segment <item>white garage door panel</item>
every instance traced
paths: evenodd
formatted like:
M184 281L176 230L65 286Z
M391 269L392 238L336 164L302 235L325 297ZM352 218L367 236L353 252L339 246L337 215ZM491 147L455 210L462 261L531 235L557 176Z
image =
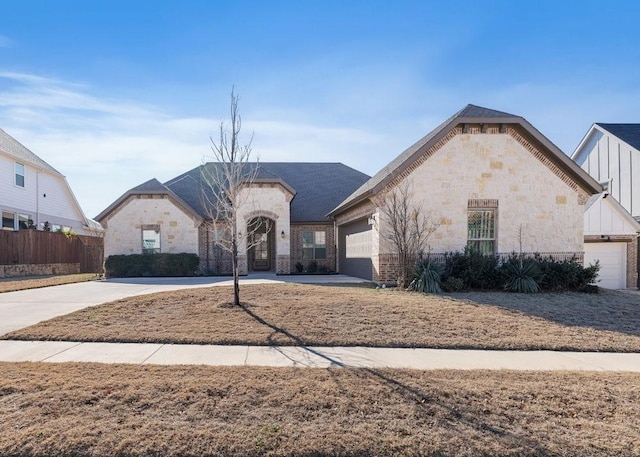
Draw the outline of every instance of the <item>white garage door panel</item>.
M626 288L626 243L617 243L605 242L601 243L585 243L585 266L600 260L600 268L597 285L601 287L612 289L622 289Z

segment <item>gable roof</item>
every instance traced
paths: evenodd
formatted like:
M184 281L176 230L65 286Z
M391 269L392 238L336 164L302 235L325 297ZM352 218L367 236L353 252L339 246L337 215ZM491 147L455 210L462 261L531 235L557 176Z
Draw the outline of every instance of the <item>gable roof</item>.
M599 201L605 202L618 217L618 219L624 223L636 233L640 233L640 222L635 218L612 196L607 192L602 192L598 194L592 195L587 201L584 208L585 214L589 212L592 207ZM601 215L597 220L602 220Z
M341 163L281 162L250 162L250 167L257 167L256 182L270 182L279 183L294 195L290 205L290 219L292 223L309 222L328 222L327 213L342 201L348 195L370 178L369 176ZM203 204L202 191L211 191L202 182L203 167L217 167L217 163L210 162L192 169L162 184L157 179L152 179L129 190L100 214L96 219L102 220L130 195L138 193L170 193L191 210L193 214L204 220L209 216Z
M63 175L50 165L34 153L28 149L4 131L5 130L0 129L0 150L11 156L16 160L27 163L33 166L47 171L51 173L62 177Z
M131 196L139 194L150 195L167 195L174 201L177 206L187 214L195 218L200 218L200 215L180 198L170 189L161 183L155 178L149 180L129 190L123 194L98 215L95 219L100 222L105 219L116 209Z
M592 193L596 193L602 190L601 186L556 146L527 121L523 117L487 108L469 104L445 121L424 137L408 148L377 173L329 213L333 216L364 201L381 190L390 182L404 171L432 146L449 133L452 129L461 124L475 124L489 122L496 124L513 124L517 125L526 132L527 136L540 145L543 153L582 187Z
M621 124L599 123L596 124L636 149L640 151L640 124Z
M102 230L100 224L86 216L72 190L65 176L45 161L24 146L0 128L0 151L10 156L15 160L25 164L28 164L43 171L45 171L59 178L64 186L67 190L77 210L80 214L86 229L92 232L97 232Z

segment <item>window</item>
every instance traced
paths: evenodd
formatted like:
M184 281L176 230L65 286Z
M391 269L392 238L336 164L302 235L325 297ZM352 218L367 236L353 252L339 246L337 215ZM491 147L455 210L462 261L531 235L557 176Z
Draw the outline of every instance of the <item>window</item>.
M495 209L468 209L468 240L467 245L468 249L487 255L491 255L495 253Z
M21 230L29 229L29 228L33 227L33 220L32 220L30 215L24 214L18 214L18 229Z
M7 230L14 230L15 228L15 214L11 212L2 211L2 229Z
M142 254L149 254L160 253L160 228L154 229L142 229Z
M23 164L16 162L15 165L15 185L21 187L25 188L25 168Z
M303 234L303 258L308 260L315 259L317 260L326 259L326 235L324 231L305 231Z

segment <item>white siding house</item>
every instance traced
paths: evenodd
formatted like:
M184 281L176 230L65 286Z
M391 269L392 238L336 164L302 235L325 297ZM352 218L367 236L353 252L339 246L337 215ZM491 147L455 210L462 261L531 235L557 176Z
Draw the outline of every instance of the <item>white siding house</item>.
M590 198L585 207L584 229L585 243L585 264L593 263L597 260L600 264L600 269L597 281L599 286L606 288L615 289L635 288L637 279L637 254L638 242L637 237L640 230L640 224L613 198L608 193L604 192Z
M572 159L596 180L600 182L609 198L602 197L585 214L585 261L599 259L602 267L601 280L615 288L635 288L637 284L637 274L640 261L637 236L638 226L629 223L630 217L640 222L640 124L623 124L595 123L591 127L572 155ZM614 271L617 271L617 279L614 279ZM621 223L627 219L626 225ZM609 241L603 244L602 240ZM624 266L619 263L624 262Z
M31 228L43 229L46 223L52 230L63 229L73 229L77 234L94 235L102 231L100 224L85 216L64 176L50 165L25 147L0 128L0 210L2 214L2 230L17 230Z
M640 124L618 124L594 123L572 155L572 159L588 173L602 184L606 191L611 195L635 218L640 217Z

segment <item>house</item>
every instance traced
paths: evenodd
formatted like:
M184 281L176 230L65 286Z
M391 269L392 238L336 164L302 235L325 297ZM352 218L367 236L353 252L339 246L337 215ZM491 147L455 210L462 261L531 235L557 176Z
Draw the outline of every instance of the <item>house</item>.
M65 177L59 172L0 128L0 209L2 213L2 230L21 230L29 228L36 228L40 230L47 228L53 231L73 229L77 234L92 235L100 234L102 228L98 223L86 217L76 199Z
M585 242L585 265L599 260L600 268L598 279L598 285L606 288L615 289L636 288L638 273L637 253L638 249L638 234L640 230L640 225L618 201L606 192L591 196L586 205L584 230Z
M257 168L255 181L244 190L248 192L247 201L237 216L243 225L238 231L240 242L238 259L241 274L253 271L273 271L279 274L288 274L295 271L297 263L307 269L313 261L317 267L336 271L335 233L334 222L326 215L370 177L341 163L260 163L248 164ZM202 176L220 164L206 163L163 183L152 179L126 192L96 217L105 229L105 258L111 255L159 252L176 253L197 253L200 258L200 269L203 273L228 274L232 271L230 256L222 251L215 242L217 234L211 224L212 214L204 203L208 188ZM264 221L269 229L260 233L261 241L248 249L243 237L256 220Z
M429 252L434 255L463 249L467 246L480 246L486 252L501 255L517 252L551 255L557 258L583 257L585 206L591 196L601 192L603 187L522 117L469 104L402 153L330 212L336 223L338 243L338 268L340 272L381 282L394 281L398 274L398 260L384 234L390 222L384 213L385 197L401 184L412 189L414 207L438 222L429 239Z
M592 258L600 259L602 266L600 277L610 276L616 272L635 267L636 272L640 263L637 234L632 233L633 224L622 225L622 220L628 220L627 216L620 215L621 212L628 212L636 221L640 221L640 124L626 124L594 123L572 154L572 159L601 184L609 196L607 200L609 205L619 204L603 213L604 220L598 226L601 231L593 233L594 239L603 241L591 242L585 245L585 251ZM637 287L637 279L632 277L630 272L627 276L628 287ZM616 224L611 224L609 220L611 213L622 219Z

